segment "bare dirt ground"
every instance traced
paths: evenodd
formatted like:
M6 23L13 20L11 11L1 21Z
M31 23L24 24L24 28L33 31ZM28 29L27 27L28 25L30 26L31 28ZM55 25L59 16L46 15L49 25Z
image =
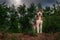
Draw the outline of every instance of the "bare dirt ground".
M34 36L28 34L16 33L4 33L6 34L0 33L0 40L60 40L60 33L56 33L52 34L54 33L49 34L47 33L37 34Z

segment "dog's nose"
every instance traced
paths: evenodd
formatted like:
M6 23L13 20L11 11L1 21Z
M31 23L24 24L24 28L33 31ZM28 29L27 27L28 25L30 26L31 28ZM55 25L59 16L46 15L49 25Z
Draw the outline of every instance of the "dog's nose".
M39 16L41 15L40 13Z

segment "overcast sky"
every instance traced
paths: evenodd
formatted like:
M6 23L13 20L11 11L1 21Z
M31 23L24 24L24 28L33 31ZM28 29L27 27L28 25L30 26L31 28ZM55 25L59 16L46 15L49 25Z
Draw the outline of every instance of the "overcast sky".
M43 7L47 6L51 6L53 4L57 1L59 1L60 3L60 0L0 0L0 3L5 2L9 5L14 4L16 5L14 6L17 6L21 4L26 4L28 7L31 3L35 3L36 6L38 3L41 3Z

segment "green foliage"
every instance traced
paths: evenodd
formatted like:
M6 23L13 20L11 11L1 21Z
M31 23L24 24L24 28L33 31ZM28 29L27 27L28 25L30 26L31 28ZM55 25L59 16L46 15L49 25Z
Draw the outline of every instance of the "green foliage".
M7 27L5 26L8 26L8 22L6 18L9 17L7 15L6 6L5 6L1 4L0 5L0 30L4 31L3 30Z
M18 12L22 15L25 15L26 11L25 7L26 9L26 6L24 5L25 4L21 5L17 8Z
M60 13L60 10L55 8L55 5L53 6L54 8L52 10L53 11L55 12L52 14L51 13L51 7L46 7L46 9L45 9L43 14L44 18L43 27L43 31L46 32L50 32L48 33L53 32L60 32L60 20L59 22L60 18L58 17L60 17L59 13L60 15L59 11Z
M35 19L36 11L36 6L32 3L29 8L26 8L26 6L24 4L19 6L16 10L14 4L12 7L8 7L2 4L0 4L0 31L5 32L12 32L17 33L15 32L19 33L17 32L25 33L34 34L36 32L33 32L32 25L31 23L32 19ZM60 9L59 4L56 10L55 5L56 4L54 4L52 9L50 9L52 8L47 6L44 10L41 5L41 4L36 5L39 6L37 7L43 9L43 32L50 32L48 33L53 32L60 32ZM18 29L18 23L20 27ZM17 15L20 14L20 17ZM54 12L52 15L53 10ZM8 13L9 13L9 14L8 15Z

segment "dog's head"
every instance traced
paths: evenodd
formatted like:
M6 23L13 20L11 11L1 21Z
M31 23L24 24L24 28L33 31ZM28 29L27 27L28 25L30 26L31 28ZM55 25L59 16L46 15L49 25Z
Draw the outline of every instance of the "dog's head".
M42 14L42 9L37 9L36 12L37 16L41 16Z

